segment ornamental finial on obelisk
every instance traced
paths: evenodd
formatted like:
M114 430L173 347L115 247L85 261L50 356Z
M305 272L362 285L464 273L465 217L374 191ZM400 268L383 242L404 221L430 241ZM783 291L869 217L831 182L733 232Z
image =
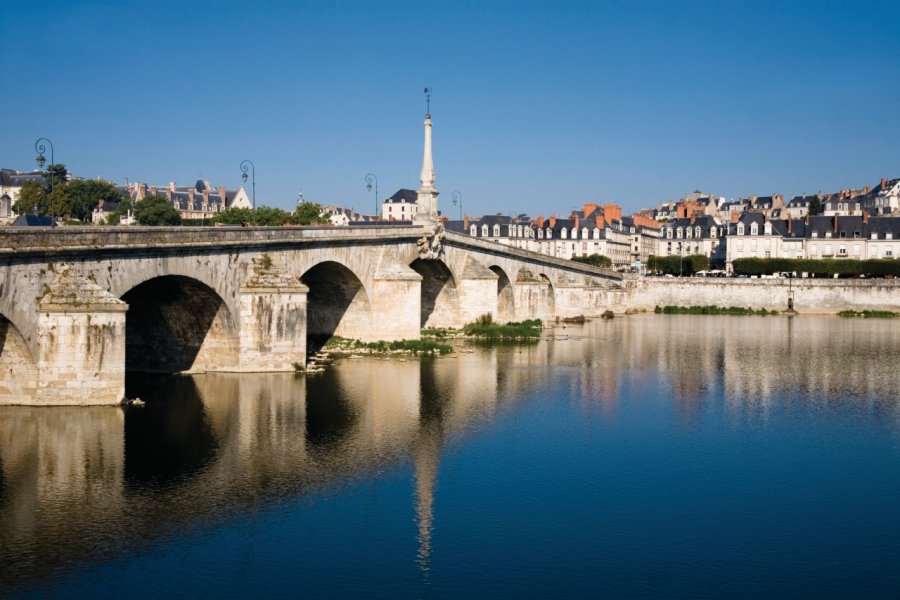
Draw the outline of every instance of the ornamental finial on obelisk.
M420 186L417 192L417 209L415 221L420 222L426 222L436 220L438 215L437 197L438 193L435 187L435 173L432 156L432 125L430 111L431 87L425 87L424 91L426 98L426 112L424 124L424 147L422 168L420 174Z

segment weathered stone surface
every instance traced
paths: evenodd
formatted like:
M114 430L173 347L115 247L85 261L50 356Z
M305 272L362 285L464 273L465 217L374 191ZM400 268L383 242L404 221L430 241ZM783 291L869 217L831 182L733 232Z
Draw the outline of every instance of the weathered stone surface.
M48 286L37 306L40 348L38 360L38 383L35 403L53 405L115 404L124 397L125 329L125 314L129 306L92 282L75 274L69 269L64 269Z
M309 288L301 283L297 278L289 275L273 265L270 258L266 256L254 263L251 273L240 290L240 359L236 371L292 371L295 363L304 364L306 359L307 295Z

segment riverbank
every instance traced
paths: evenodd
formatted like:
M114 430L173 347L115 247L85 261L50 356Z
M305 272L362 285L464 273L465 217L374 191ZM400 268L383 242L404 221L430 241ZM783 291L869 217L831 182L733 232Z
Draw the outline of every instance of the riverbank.
M612 308L618 312L652 311L658 306L698 307L703 306L737 306L778 312L788 310L788 298L793 297L793 309L800 314L834 315L846 310L900 312L900 280L874 279L795 279L681 278L644 277L630 279L625 282L625 293L620 297L621 303Z

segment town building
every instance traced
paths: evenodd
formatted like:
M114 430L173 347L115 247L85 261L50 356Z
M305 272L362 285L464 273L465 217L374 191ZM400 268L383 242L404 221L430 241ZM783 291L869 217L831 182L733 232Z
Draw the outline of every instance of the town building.
M382 219L389 221L412 221L415 216L417 208L417 192L409 189L401 188L391 196L384 200L382 207Z

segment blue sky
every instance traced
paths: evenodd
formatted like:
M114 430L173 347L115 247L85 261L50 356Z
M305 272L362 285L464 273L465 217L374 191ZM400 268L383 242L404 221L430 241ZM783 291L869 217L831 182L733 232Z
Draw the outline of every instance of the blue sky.
M378 176L381 199L401 187L417 187L422 148L423 86L433 86L434 154L442 210L456 217L450 192L461 192L466 213L563 214L587 201L618 202L629 212L700 189L724 196L809 193L877 183L882 176L900 177L900 2L689 2L369 1L327 2L6 2L0 20L0 64L6 80L0 100L4 120L0 167L33 169L35 140L43 135L53 141L56 159L80 176L154 183L191 183L200 175L218 185L237 187L243 158L255 162L258 203L290 208L301 190L308 200L346 205L371 213L375 203L363 180L370 171Z

